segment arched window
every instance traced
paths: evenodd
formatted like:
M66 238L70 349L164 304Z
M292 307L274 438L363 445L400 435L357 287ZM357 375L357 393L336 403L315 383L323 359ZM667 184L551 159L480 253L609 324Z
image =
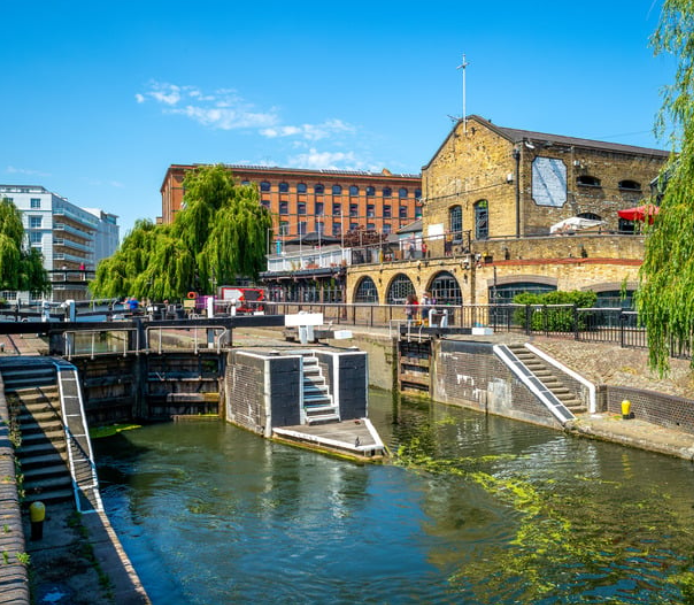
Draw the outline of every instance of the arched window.
M462 206L456 205L449 208L449 230L451 233L454 242L459 243L462 239Z
M420 200L421 198L421 190L419 189L415 189L414 195L416 200Z
M285 182L280 182L278 188L280 193L288 193L289 191L289 184Z
M400 199L403 199L408 197L408 189L404 187L400 187L402 188L399 188L398 193Z
M601 185L600 179L596 177L589 175L581 175L577 177L577 185L581 186L592 187L600 187Z
M306 193L307 191L307 185L304 183L300 183L298 184L297 185L297 193Z
M342 191L342 186L338 184L334 184L333 186L332 184L332 194L335 195L341 195Z
M314 193L317 194L324 194L325 189L323 184L317 184L315 185L314 186Z
M632 191L641 191L641 183L631 180L621 180L618 185L619 189L623 190Z
M446 305L462 305L462 292L458 283L454 276L450 272L444 271L437 274L431 283L429 290L432 296L436 301L437 304Z
M369 277L364 277L359 283L355 291L354 298L354 303L378 303L378 294L376 286L373 280Z
M483 240L489 238L488 211L488 200L480 200L474 204L475 226L475 238L478 240Z
M489 302L492 304L509 304L513 302L513 298L518 294L525 293L544 294L544 293L556 291L556 286L532 282L524 282L520 282L510 283L489 287L488 292Z
M359 187L355 185L351 185L349 188L349 195L352 196L358 196L359 194Z
M415 294L415 288L411 280L404 274L398 274L391 283L387 295L387 304L403 304L409 294Z
M375 196L376 192L376 191L374 186L367 186L366 189L366 195L370 197L371 196Z
M392 189L389 187L384 187L382 191L382 194L384 198L388 198L392 196Z
M271 191L271 186L270 182L266 181L262 181L260 184L260 188L261 192L267 192Z

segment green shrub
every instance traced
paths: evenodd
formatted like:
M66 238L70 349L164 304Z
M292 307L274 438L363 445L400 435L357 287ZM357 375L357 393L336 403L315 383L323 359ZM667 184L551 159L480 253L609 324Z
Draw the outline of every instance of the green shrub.
M522 293L515 296L513 300L514 304L525 306L516 308L513 318L515 324L521 325L528 329L528 323L527 306L531 306L530 315L530 330L535 331L571 332L575 329L582 330L586 329L586 317L582 314L577 317L573 308L590 308L594 306L597 300L597 293L590 291L573 291L567 292L555 291L542 294L528 293ZM574 325L577 320L578 326Z

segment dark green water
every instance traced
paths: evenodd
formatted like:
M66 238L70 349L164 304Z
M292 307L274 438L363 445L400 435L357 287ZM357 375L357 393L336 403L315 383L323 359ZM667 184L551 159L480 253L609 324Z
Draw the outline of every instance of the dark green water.
M688 462L567 436L542 428L444 406L403 402L398 425L394 424L391 394L371 392L371 417L384 439L403 454L398 465L363 466L276 444L221 423L157 425L95 442L105 504L113 524L155 604L282 603L348 604L355 603L474 603L487 604L538 603L686 603L694 552L694 468Z

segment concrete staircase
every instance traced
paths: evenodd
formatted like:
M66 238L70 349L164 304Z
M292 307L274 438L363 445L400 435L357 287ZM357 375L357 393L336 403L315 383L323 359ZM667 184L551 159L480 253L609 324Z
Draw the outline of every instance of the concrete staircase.
M16 452L23 476L24 504L39 500L46 504L51 502L66 501L74 498L73 484L67 463L67 442L60 413L60 397L55 368L52 364L30 364L25 362L14 366L4 364L1 368L8 404L21 436L21 443Z
M584 413L588 410L585 405L561 380L560 372L541 358L530 351L522 345L510 345L508 347L527 369L569 410L575 415Z
M320 367L318 360L314 355L303 355L303 408L307 424L313 424L333 422L338 422L340 419L338 406L334 404L330 389Z

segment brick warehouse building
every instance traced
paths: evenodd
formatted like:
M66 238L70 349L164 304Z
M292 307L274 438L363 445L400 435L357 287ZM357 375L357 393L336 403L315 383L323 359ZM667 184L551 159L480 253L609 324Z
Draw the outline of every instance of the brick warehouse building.
M261 202L272 212L276 236L286 239L313 232L338 238L348 231L362 231L366 230L390 233L414 221L421 213L421 177L417 175L393 174L384 169L381 173L360 171L313 170L237 165L226 165L232 173L242 184L254 183L258 185ZM161 187L162 203L162 223L170 223L180 209L184 197L183 180L186 173L200 164L184 165L175 164L169 167Z
M585 289L596 291L602 301L615 300L624 282L632 292L638 284L638 272L643 256L643 239L634 223L619 218L618 211L641 204L650 198L649 184L657 177L670 154L659 150L501 127L475 115L465 121L459 121L423 170L423 193L422 240L427 243L427 256L413 260L350 267L346 285L347 301L399 304L408 293L431 291L438 300L455 304L481 304L510 301L517 292ZM550 226L573 217L602 221L595 230L550 233Z

